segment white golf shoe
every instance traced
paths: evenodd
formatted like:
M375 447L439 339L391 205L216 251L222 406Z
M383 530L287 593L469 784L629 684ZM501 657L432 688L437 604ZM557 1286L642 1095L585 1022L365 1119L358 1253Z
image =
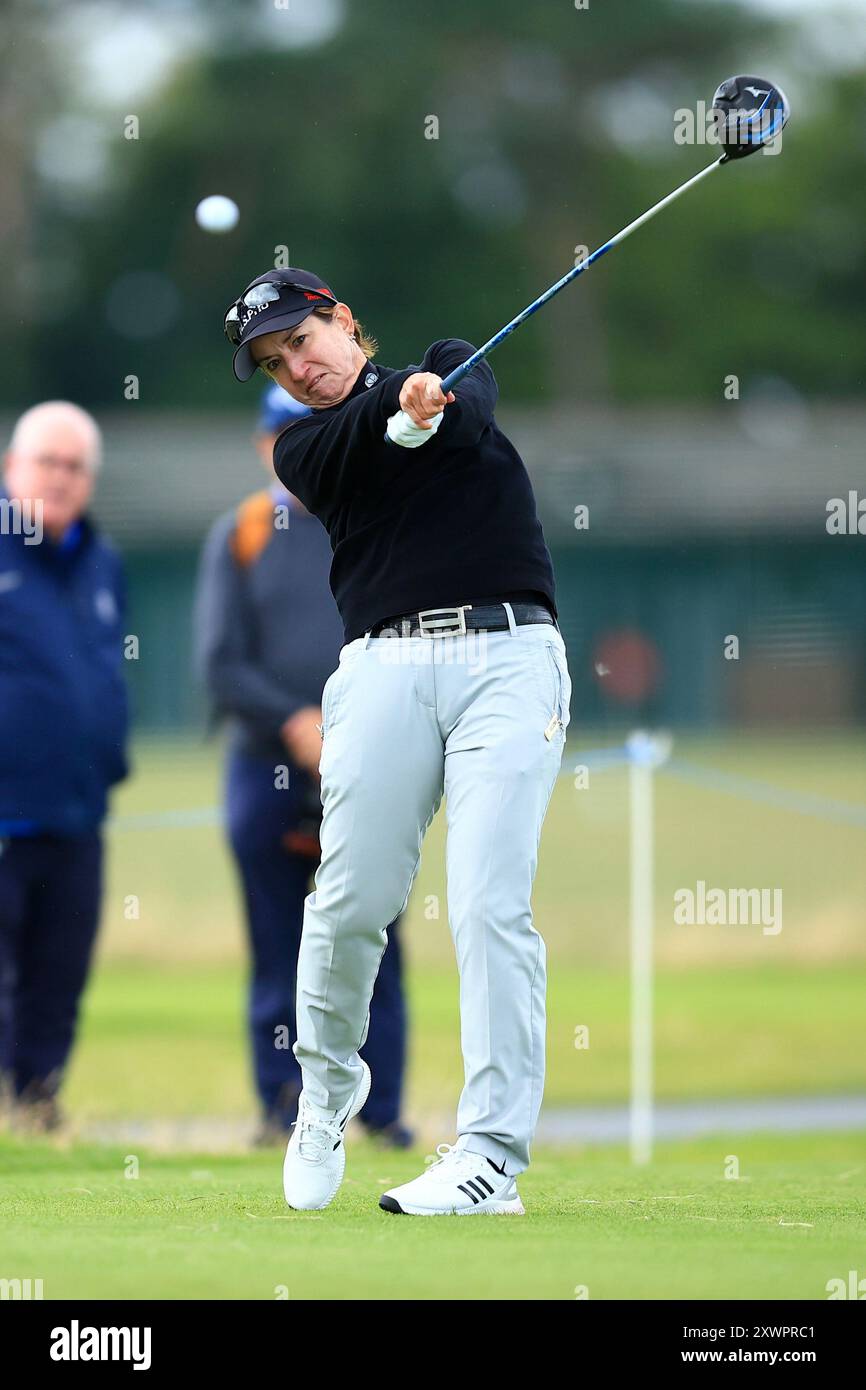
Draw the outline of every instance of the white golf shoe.
M362 1058L363 1076L353 1097L339 1110L325 1112L309 1103L302 1092L299 1099L297 1120L287 1147L283 1168L283 1181L285 1200L292 1208L300 1210L316 1210L327 1207L340 1187L345 1167L344 1131L349 1120L359 1113L368 1098L371 1084L370 1070Z
M490 1159L459 1147L441 1144L437 1148L438 1157L420 1177L383 1193L379 1201L379 1206L388 1212L424 1216L441 1215L506 1214L523 1215L524 1208L518 1193L515 1179L500 1172Z

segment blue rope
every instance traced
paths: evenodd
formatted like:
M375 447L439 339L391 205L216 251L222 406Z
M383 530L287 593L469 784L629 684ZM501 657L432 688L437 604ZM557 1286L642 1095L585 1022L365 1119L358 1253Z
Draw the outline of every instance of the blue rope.
M812 794L783 789L768 783L677 759L671 759L657 769L677 779L708 790L745 798L755 803L832 822L866 828L866 806ZM223 814L219 806L111 817L106 827L113 832L211 827L223 824ZM562 769L559 776L572 778L577 767L601 771L627 766L635 760L634 750L626 746L585 750L567 754L569 766Z
M771 806L797 814L807 815L830 821L866 828L866 806L776 787L771 784L710 768L703 767L680 760L671 760L662 770L682 780L711 790L744 797L755 802Z

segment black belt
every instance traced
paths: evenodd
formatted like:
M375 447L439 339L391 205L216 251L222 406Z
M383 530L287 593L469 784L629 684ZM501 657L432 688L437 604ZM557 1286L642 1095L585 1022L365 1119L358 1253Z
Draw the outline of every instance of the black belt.
M371 637L456 636L471 630L497 631L509 629L508 615L502 604L489 604L481 606L463 605L455 607L429 609L391 617L375 624L370 631ZM550 624L556 626L555 620L547 608L540 604L524 603L512 603L511 607L516 625L537 624Z

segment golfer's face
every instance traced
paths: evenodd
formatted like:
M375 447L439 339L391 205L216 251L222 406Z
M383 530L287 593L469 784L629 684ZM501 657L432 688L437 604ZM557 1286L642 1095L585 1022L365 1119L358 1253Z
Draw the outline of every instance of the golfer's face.
M321 408L341 401L348 395L358 375L358 347L350 335L352 319L347 310L345 317L337 314L330 321L312 314L293 328L264 335L252 342L252 351L262 369L295 399L308 406Z

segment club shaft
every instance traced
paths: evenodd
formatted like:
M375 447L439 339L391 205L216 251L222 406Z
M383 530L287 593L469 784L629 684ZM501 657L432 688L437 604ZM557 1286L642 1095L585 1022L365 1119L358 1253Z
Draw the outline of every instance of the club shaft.
M449 391L510 334L528 318L605 254L620 243L664 208L691 188L726 161L723 155L691 178L623 229L607 242L580 262L500 330L486 343L442 380L443 392Z

